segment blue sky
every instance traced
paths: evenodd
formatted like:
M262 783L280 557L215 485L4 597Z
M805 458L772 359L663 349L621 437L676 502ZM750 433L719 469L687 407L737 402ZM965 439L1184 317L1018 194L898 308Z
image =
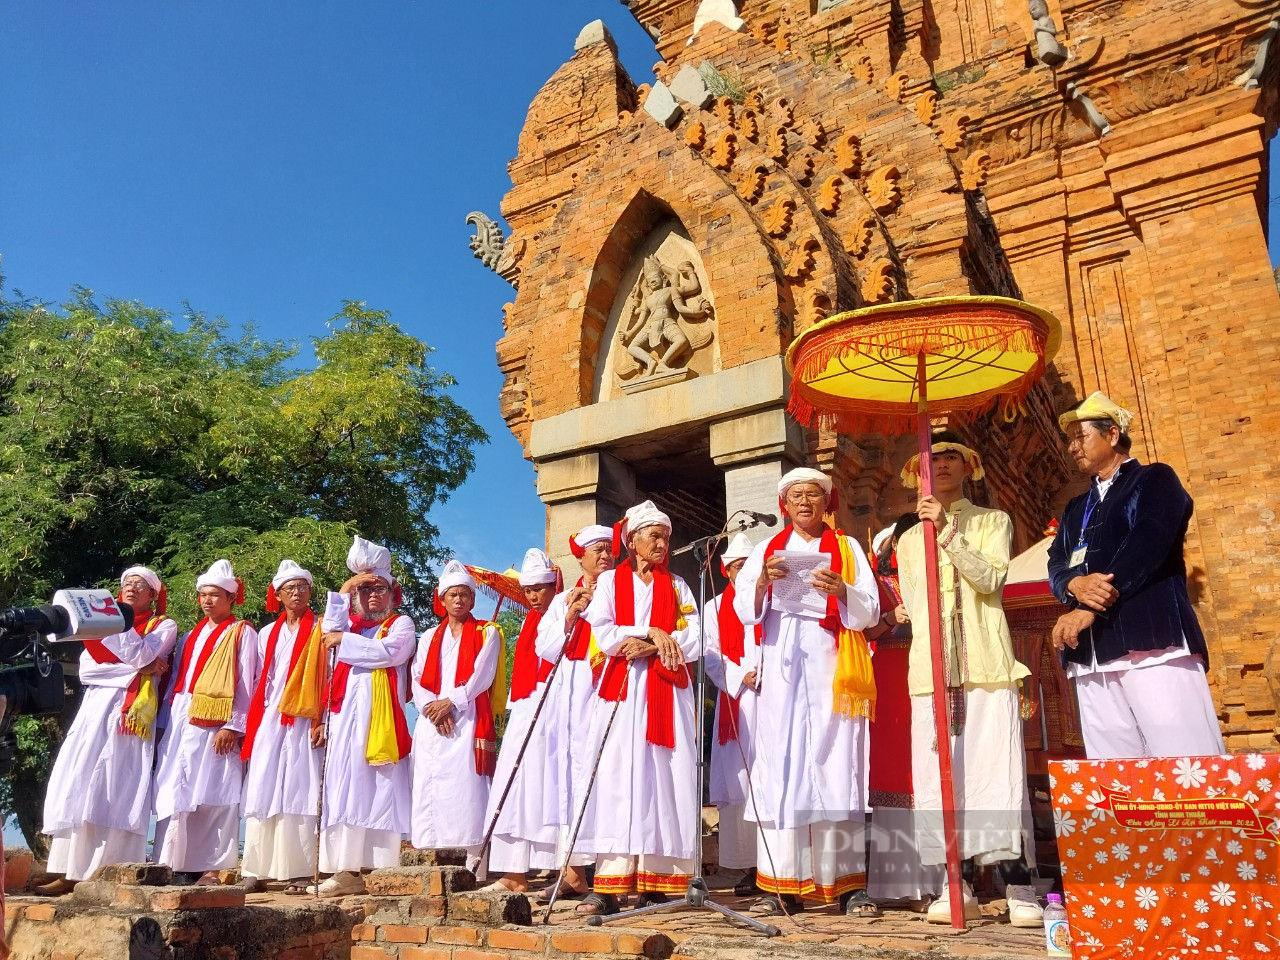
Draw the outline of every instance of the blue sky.
M607 0L441 3L401 0L356 4L325 0L199 3L175 0L64 5L24 0L7 3L0 61L0 252L7 290L61 303L74 283L181 314L183 302L234 324L252 323L265 336L296 339L306 348L345 299L366 300L436 348L435 364L460 380L455 395L492 435L467 486L432 514L448 544L465 560L501 569L519 560L527 546L543 543L543 513L534 488L534 474L498 413L494 344L501 335L502 306L515 292L471 256L465 214L477 208L496 218L527 106L541 85L570 56L580 27L601 17L617 38L624 63L639 83L651 79L655 47L621 4Z

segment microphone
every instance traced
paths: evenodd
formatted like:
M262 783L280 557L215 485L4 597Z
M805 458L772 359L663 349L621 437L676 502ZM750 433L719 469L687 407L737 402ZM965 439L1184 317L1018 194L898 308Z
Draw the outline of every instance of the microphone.
M45 621L39 624L38 632L46 632L46 639L52 641L67 641L100 638L126 630L133 624L133 611L130 605L116 600L110 591L102 589L60 590L54 594L51 607L42 609L47 612Z
M773 514L760 513L749 510L741 511L748 515L754 523L753 525L763 525L769 527L775 526L777 522L777 516Z

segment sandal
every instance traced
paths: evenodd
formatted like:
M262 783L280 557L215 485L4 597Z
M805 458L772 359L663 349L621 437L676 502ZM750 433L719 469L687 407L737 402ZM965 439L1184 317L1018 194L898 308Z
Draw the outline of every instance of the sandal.
M879 907L869 896L865 889L861 889L852 892L846 896L842 905L842 911L846 916L865 919L872 919L881 917L882 913Z
M750 908L752 912L756 912L765 915L794 915L804 912L805 908L803 901L794 895L786 894L780 896L775 894L767 894L762 897Z
M749 871L734 885L733 892L735 896L746 897L755 895L758 891L756 883L756 872L754 869Z
M616 896L611 894L600 894L593 892L584 897L574 910L580 914L592 916L606 916L614 914L620 910Z
M644 907L664 904L669 902L669 898L665 893L659 892L646 892L641 894L638 899L638 907Z
M553 893L557 902L567 900L581 900L589 895L591 891L589 889L577 890L567 885L561 885L559 893L555 893L557 883L553 881L541 890L537 897L538 904L551 904Z

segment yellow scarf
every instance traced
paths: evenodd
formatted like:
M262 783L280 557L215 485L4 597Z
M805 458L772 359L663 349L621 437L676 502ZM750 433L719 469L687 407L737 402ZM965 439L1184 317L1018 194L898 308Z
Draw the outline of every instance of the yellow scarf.
M189 715L191 721L202 726L214 726L227 723L231 718L236 687L238 648L245 622L237 621L222 637L193 686Z
M159 698L154 675L149 673L137 675L138 686L130 702L122 714L121 725L124 732L146 740L151 738L159 708ZM151 633L166 617L156 616L150 619L142 631L143 637Z
M278 709L281 714L297 718L318 721L321 716L325 671L321 621L318 617L304 649L289 675Z
M862 716L874 721L875 715L876 688L869 645L863 633L845 628L842 623L837 632L837 661L833 687L833 709L836 714L852 718ZM837 535L842 565L842 577L847 584L855 583L857 569L848 540L844 535Z

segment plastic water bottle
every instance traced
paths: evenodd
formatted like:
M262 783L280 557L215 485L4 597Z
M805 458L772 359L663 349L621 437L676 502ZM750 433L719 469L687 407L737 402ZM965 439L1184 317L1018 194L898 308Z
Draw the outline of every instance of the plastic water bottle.
M1047 896L1047 905L1044 910L1044 928L1048 955L1052 957L1071 957L1071 936L1066 911L1060 894L1050 892Z

